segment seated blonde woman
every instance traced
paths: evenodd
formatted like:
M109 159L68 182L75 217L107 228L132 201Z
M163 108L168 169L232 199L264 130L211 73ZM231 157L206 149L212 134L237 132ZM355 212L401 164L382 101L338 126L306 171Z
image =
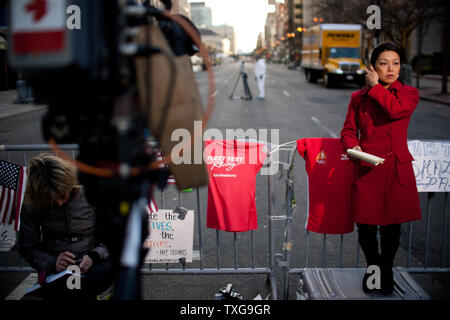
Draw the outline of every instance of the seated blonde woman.
M96 214L93 208L86 201L82 187L78 184L76 168L70 163L54 155L48 154L42 154L31 159L28 168L28 179L23 208L21 212L21 226L19 240L19 252L32 267L36 269L39 274L39 283L44 284L39 296L45 299L64 299L69 298L91 299L107 289L112 283L112 270L109 258L109 251L101 241L99 227L96 223ZM53 273L61 272L71 265L78 265L82 275L80 289L69 289L64 281L49 285L44 282L45 277Z

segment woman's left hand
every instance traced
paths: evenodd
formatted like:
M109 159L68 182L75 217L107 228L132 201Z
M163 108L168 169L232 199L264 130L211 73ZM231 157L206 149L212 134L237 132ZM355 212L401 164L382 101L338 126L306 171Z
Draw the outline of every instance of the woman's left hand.
M93 263L92 259L87 255L84 255L80 264L79 265L80 269L82 274L85 273L92 267Z
M372 65L370 65L366 72L367 72L366 77L366 85L369 85L367 86L372 87L378 84L379 77L377 73L374 69Z

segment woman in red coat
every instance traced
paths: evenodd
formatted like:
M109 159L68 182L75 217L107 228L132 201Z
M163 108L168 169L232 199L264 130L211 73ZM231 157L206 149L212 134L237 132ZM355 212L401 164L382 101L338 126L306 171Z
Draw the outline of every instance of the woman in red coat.
M417 88L402 84L398 79L401 65L399 46L385 41L373 49L370 61L371 65L367 71L366 80L367 87L352 94L345 122L341 134L341 140L344 150L354 149L376 155L385 159L384 163L376 166L364 161L357 161L359 173L353 185L352 209L358 228L358 239L367 261L368 266L377 265L381 270L381 293L392 294L394 284L392 271L393 261L399 245L401 223L421 219L421 210L412 163L413 158L408 149L407 142L407 131L411 116L419 101ZM378 251L377 231L379 225L381 244L381 255ZM366 274L363 281L363 289L368 293L367 280L370 275Z

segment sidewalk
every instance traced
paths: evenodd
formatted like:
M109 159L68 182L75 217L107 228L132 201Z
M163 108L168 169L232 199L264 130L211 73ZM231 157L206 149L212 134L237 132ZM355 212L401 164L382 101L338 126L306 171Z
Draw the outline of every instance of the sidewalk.
M20 115L31 112L33 112L47 108L47 105L23 104L15 104L14 102L17 97L17 90L8 90L6 91L0 91L0 120L8 119L8 118Z
M442 76L438 75L425 75L420 78L420 84L419 95L421 99L430 101L442 104L450 105L450 87L449 92L445 95L441 94L441 82ZM412 85L415 86L416 84L416 78L417 77L413 76L412 81ZM450 84L450 79L449 82Z

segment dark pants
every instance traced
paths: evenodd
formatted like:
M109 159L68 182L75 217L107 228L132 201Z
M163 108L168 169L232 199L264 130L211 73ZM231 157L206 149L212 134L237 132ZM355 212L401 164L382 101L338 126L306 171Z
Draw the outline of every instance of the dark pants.
M394 224L379 227L375 225L357 224L358 230L358 240L362 250L366 258L367 265L377 265L383 268L392 268L394 259L397 251L399 247L400 239L401 224ZM380 236L381 254L379 253L377 236L378 228L380 232Z
M103 292L110 287L114 279L114 276L112 270L112 265L110 261L105 261L95 265L85 273L81 279L80 289L68 289L67 284L67 277L62 278L50 284L45 285L40 291L39 296L46 300L65 300L69 299L76 300L90 300L95 299L95 297Z
M252 98L251 92L249 87L247 79L248 77L246 73L242 73L243 78L243 82L245 98L247 100L251 100Z

